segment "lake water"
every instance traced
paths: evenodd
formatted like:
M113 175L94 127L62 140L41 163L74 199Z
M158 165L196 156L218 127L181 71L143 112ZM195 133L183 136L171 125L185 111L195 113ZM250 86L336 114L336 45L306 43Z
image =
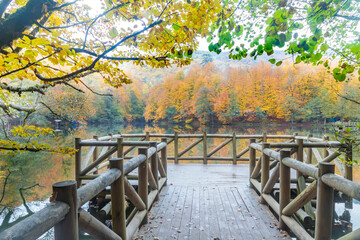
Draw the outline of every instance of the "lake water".
M20 220L43 208L51 195L53 183L65 180L74 179L74 161L72 157L66 156L60 154L36 153L24 153L19 155L11 157L7 156L1 156L0 168L1 172L0 202L2 209L0 213L0 232ZM77 129L66 130L53 137L46 139L52 144L58 146L73 146L74 137L80 137L83 139L91 138L96 135L103 136L109 133L143 133L147 131L151 133L202 133L203 131L214 134L218 133L229 134L236 132L236 134L261 134L265 132L276 135L293 134L296 132L300 135L306 135L311 134L316 137L322 137L324 134L331 135L331 131L322 125L310 124L297 125L285 124L245 124L214 126L208 127L203 126L193 127L189 125L184 126L172 125L150 125L144 124L134 125L93 126L82 126ZM339 216L343 215L344 211L349 211L351 216L352 229L356 229L360 227L360 207L359 202L355 201L353 209L349 209L345 208L344 204L336 204L336 211ZM358 183L360 178L358 168L354 168L354 176ZM340 228L337 232L348 231L350 228ZM51 234L42 238L47 240ZM172 155L170 148L169 155ZM245 148L247 143L243 143ZM215 142L212 144L220 144Z

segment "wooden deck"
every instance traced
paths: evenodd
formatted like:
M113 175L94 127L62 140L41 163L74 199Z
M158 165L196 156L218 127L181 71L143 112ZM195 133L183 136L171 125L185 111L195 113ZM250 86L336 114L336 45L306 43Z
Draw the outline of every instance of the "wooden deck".
M143 226L136 235L134 239L212 239L226 240L231 239L291 239L287 233L277 229L277 220L273 217L268 208L264 205L259 204L257 195L253 190L248 187L248 165L223 165L215 164L211 165L193 164L168 164L168 185L164 188L160 194L160 199L152 208L149 214L149 223Z

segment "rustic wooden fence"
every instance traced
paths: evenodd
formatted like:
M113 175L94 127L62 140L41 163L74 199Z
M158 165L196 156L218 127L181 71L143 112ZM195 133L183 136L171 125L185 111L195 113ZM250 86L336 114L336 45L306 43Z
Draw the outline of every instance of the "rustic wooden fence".
M168 147L168 153L171 148L173 155L168 154L167 160L175 162L173 163L199 161L205 164L213 162L227 162L235 164L239 162L248 162L249 158L244 156L249 152L248 142L250 138L255 138L259 142L271 140L279 141L282 140L294 141L296 134L292 135L269 135L266 133L259 135L236 135L235 133L231 134L209 134L205 132L202 134L180 134L176 133L172 134L158 134L146 132L142 134L123 134L119 133L115 135L110 134L107 136L99 138L95 136L93 140L97 139L103 141L109 141L114 138L121 137L125 139L136 139L136 141L145 141L160 140L167 143ZM84 161L85 163L89 162L92 157L97 158L97 151L93 146L87 153ZM229 148L230 156L214 156L221 150L227 147ZM195 156L189 152L197 146L200 146L202 154ZM124 150L124 158L128 159L134 156L127 156L135 147L131 146ZM221 143L210 147L210 141L215 139L224 141ZM103 148L101 155L103 155L108 149ZM99 168L105 167L106 163L99 165ZM194 140L190 143L185 143L185 140ZM246 146L242 149L238 149L241 145ZM108 155L104 155L104 157L113 154L108 151ZM77 159L80 159L80 155L79 150ZM78 150L82 146L77 145L76 144Z
M261 144L255 143L256 139L250 139L250 179L251 187L255 188L260 194L260 202L268 204L279 217L280 224L280 228L284 229L288 228L300 239L331 239L333 222L334 202L334 189L345 194L344 199L347 203L348 207L352 206L352 197L360 201L360 185L352 181L352 166L342 163L338 157L343 154L346 161L352 162L352 147L335 141L330 141L326 138L322 139L309 137L296 137L296 143L268 143L264 142ZM360 239L360 228L341 238L342 239ZM260 160L256 162L256 150L261 152ZM314 238L309 233L306 229L314 229ZM293 183L296 183L296 189L291 189ZM275 195L275 191L279 191L279 196ZM314 203L316 207L316 215L313 206ZM335 174L335 166L337 171L340 175ZM319 149L323 149L321 155ZM296 174L296 178L291 177ZM291 159L291 155L296 155L292 158Z
M166 182L167 165L166 164L167 146L165 142L127 142L120 138L115 141L103 141L109 139L89 140L82 141L77 137L76 146L79 150L76 155L76 181L70 181L60 182L53 185L53 195L48 206L19 223L4 231L0 235L0 239L36 239L53 227L56 240L78 239L78 228L98 239L130 239L142 223L146 223L148 210L157 198L162 187ZM95 197L104 194L106 199L110 198L109 203L99 210L105 215L111 215L112 225L112 230L80 207ZM139 147L138 155L124 162L124 146ZM90 147L91 154L87 153L81 162L81 148ZM97 166L108 158L109 169L103 170ZM137 192L130 182L130 174L138 173L131 178L137 180ZM97 149L100 145L108 150L101 154L97 155ZM126 199L135 207L128 210ZM89 155L93 156L93 162L89 162ZM110 191L106 188L111 185ZM118 155L113 158L113 154Z

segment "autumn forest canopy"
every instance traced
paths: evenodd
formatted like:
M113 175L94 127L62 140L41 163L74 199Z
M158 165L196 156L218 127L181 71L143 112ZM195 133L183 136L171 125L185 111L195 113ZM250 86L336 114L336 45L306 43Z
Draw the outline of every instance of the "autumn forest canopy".
M203 1L187 0L152 1L144 0L106 0L102 1L70 0L0 0L0 114L4 137L0 141L0 149L4 152L45 150L59 152L72 151L68 149L54 149L33 139L39 136L52 134L52 130L40 118L58 118L88 122L107 122L145 120L150 121L169 121L177 123L189 123L193 121L227 123L243 121L274 120L303 121L336 118L358 120L360 45L359 37L360 3L354 0L307 0L303 1L277 0L224 1L212 0ZM194 58L201 39L206 39L208 51L218 54L225 54L227 58L239 63L224 68L214 63L204 55L200 62ZM168 75L160 81L144 81L131 70L144 69L147 74L164 74L147 69L162 69ZM22 125L7 130L8 124L22 118ZM259 61L254 66L241 65L245 61Z

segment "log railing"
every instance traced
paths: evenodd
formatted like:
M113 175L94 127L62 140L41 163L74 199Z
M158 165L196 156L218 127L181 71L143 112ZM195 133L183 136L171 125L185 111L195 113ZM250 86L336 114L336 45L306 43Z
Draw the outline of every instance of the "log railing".
M75 146L78 150L77 160L81 158L81 148L87 146L91 146L87 152L83 162L78 162L84 169L84 165L89 163L91 158L98 159L100 155L103 157L96 162L101 162L114 153L111 149L105 148L106 144L105 141L112 142L110 140L121 136L124 140L124 159L128 159L133 156L127 156L137 147L129 144L133 141L125 142L125 139L132 139L137 138L136 142L143 141L145 145L154 140L158 141L160 140L167 143L169 149L173 150L173 155L169 155L167 159L175 163L184 162L199 161L205 164L209 163L209 161L222 161L229 162L236 164L239 162L249 161L249 158L245 156L249 151L247 143L250 138L256 138L257 142L268 141L269 139L280 140L287 139L291 141L294 141L296 135L268 135L264 133L261 135L236 135L235 133L231 134L209 134L205 132L202 134L180 134L176 133L172 134L156 134L147 132L142 134L123 134L119 133L115 135L109 134L109 136L99 138L95 136L94 139L82 141L82 144L76 144ZM229 148L230 156L214 156L221 150L225 149L227 147ZM202 154L194 156L191 152L196 146L200 146ZM211 141L216 139L223 139L223 142L214 146L211 146ZM89 142L101 141L103 145L98 144L97 148ZM103 147L101 154L97 155L95 153L99 152L98 148ZM84 179L83 172L78 172L78 176ZM97 166L100 168L104 167L108 164L104 163ZM193 140L191 143L187 144L183 141L188 140ZM246 147L243 150L238 148L242 145ZM113 141L112 146L115 144Z
M360 200L360 185L352 181L352 167L342 162L338 162L335 164L329 162L340 160L337 158L344 153L347 161L352 161L352 150L350 146L334 141L328 141L327 138L321 139L309 137L296 137L296 143L255 143L256 139L250 139L250 185L258 191L260 195L260 202L268 204L279 217L279 227L282 229L289 229L295 234L298 239L312 239L321 240L331 239L333 221L334 201L334 190L344 193L343 198L351 205L353 198ZM342 239L360 239L360 228L341 238ZM316 162L312 162L312 151L319 148L323 149L322 157L318 150L319 155ZM344 173L344 177L335 174L335 167L340 168L337 170L340 174L342 168L347 169ZM261 152L260 160L256 162L256 150ZM309 232L305 229L314 229L314 238ZM279 197L275 193L275 185L279 192ZM296 188L292 190L292 183L296 183ZM296 174L296 178L292 177ZM315 210L313 205L315 202Z
M76 138L76 146L80 149L84 146L90 146L91 154L86 154L85 158L88 162L81 167L81 161L76 163L77 171L77 181L68 181L53 184L53 194L50 205L1 233L0 239L36 239L54 226L54 239L67 240L78 239L78 228L98 239L131 239L141 224L146 223L148 211L158 196L161 189L166 183L166 175L167 171L166 162L167 143L163 142L159 143L153 142L126 142L121 138L117 138L117 141L104 143L103 139L99 138L94 141L82 141ZM103 224L101 217L95 217L80 207L95 198L99 200L101 195L105 200L110 198L104 207L98 210L98 216L110 217L112 224L112 230ZM147 146L138 149L138 155L125 162L123 158L123 146ZM102 162L116 152L116 158L110 158L107 170L96 169L93 175L85 175ZM110 149L101 154L90 163L87 159L89 155L97 154L97 146L105 146ZM130 182L130 173L136 172L136 176L132 175L131 179L137 179L137 192ZM77 183L81 183L83 176L87 182L77 189ZM76 154L81 160L81 151ZM162 154L159 160L158 151ZM133 209L129 208L131 202Z

